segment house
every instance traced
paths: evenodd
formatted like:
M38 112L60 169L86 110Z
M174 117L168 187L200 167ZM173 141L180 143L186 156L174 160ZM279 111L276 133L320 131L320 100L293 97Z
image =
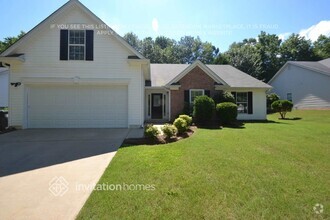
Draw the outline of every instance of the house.
M29 32L22 38L0 55L0 61L10 67L9 110L9 125L22 128L114 128L141 127L146 120L173 120L175 116L181 113L185 102L192 102L196 96L204 94L212 96L217 90L227 90L234 93L240 108L239 119L248 119L257 120L266 118L266 101L265 92L272 87L228 65L205 65L199 61L189 65L165 64L152 64L81 3L77 0L70 0Z
M269 82L269 83L273 88L272 92L274 92L279 95L281 99L286 99L292 101L295 109L330 109L330 58L316 62L311 61L307 62L303 61L290 61L285 64L274 76Z
M214 97L218 91L228 91L232 93L236 99L238 107L238 119L243 120L266 120L266 99L265 92L272 87L229 65L206 65L199 61L190 64L150 64L151 78L150 84L145 87L146 110L145 115L146 120L157 119L174 120L177 116L183 112L185 103L192 104L196 96L203 95Z
M4 68L0 67L0 108L4 107L8 107L8 92L9 76L9 72L7 68Z

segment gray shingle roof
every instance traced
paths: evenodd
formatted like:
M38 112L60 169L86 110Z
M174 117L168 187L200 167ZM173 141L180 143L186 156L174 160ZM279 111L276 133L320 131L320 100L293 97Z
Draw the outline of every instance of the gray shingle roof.
M330 76L330 58L328 59L322 60L317 62L313 61L289 61L288 63L299 66L304 67L317 71L322 72Z
M250 88L272 88L268 84L264 83L245 73L229 65L205 65L211 70L231 87ZM174 78L186 69L190 64L150 64L151 78L152 86L164 86L168 83Z

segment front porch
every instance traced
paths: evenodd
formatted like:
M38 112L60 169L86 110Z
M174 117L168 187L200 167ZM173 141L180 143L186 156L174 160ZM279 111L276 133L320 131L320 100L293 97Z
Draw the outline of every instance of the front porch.
M152 124L159 123L165 123L170 121L170 105L169 107L170 99L170 90L160 87L155 88L153 87L146 87L145 90L145 122L148 123L154 123Z

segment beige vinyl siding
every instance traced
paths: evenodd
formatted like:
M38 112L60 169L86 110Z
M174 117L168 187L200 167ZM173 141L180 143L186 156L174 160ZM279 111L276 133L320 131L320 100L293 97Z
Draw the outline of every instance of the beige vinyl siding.
M141 65L129 65L127 61L127 57L133 54L113 37L110 35L104 35L97 34L97 30L94 30L94 61L59 61L60 37L60 30L56 25L67 24L88 24L99 25L86 14L77 8L72 8L69 14L61 14L58 20L51 22L55 25L46 26L38 31L36 35L22 46L16 49L13 53L25 53L25 63L12 65L10 81L21 81L23 76L24 78L37 77L48 77L53 78L60 77L73 79L74 77L100 79L106 78L111 79L129 79L128 90L128 125L141 125L143 122L143 92L140 90L144 88ZM10 125L17 126L22 126L24 117L24 85L16 88L10 87Z

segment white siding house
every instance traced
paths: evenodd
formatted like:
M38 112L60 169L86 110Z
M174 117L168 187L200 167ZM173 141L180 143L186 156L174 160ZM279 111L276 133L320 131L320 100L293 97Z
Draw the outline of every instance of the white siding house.
M7 68L0 68L0 107L8 107L8 95L9 77L9 72Z
M24 128L53 128L114 127L140 127L144 121L144 81L150 77L147 66L150 62L136 51L77 0L71 0L38 25L12 46L1 54L0 61L10 64L10 82L15 85L10 87L9 116L9 125ZM67 34L64 38L61 31ZM61 40L66 41L64 47ZM88 54L88 47L92 53ZM89 40L87 31L90 31ZM63 57L63 48L66 50Z
M287 62L276 74L269 82L269 83L273 88L272 92L277 93L281 99L287 99L292 101L295 109L317 109L330 108L330 58L325 60L317 62L302 62L298 61L294 62Z
M0 55L0 62L9 68L9 126L23 128L116 128L141 127L148 120L160 120L165 121L174 120L177 115L182 113L187 98L190 105L194 96L205 94L210 96L220 91L231 91L235 96L240 109L238 119L247 120L266 120L266 92L270 86L229 65L206 65L198 60L191 64L152 64L95 15L77 0L70 0L29 32Z

